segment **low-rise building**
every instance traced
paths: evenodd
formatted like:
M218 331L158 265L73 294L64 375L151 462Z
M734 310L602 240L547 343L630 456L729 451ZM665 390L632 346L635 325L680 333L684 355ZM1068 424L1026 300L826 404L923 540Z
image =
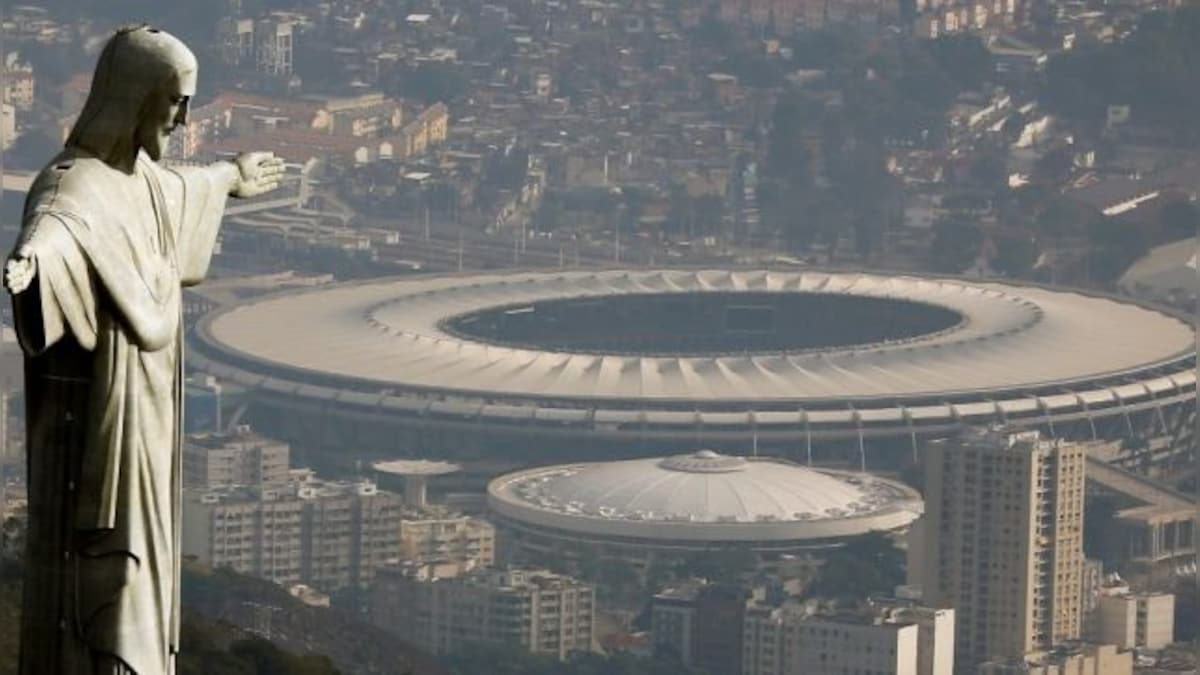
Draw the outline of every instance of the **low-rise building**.
M743 652L742 675L801 675L858 672L922 675L952 675L954 671L954 610L929 608L904 600L875 600L852 612L826 613L812 603L789 601L777 606L753 601L747 608L743 631Z
M550 655L562 659L575 652L590 651L593 639L594 587L569 577L533 569L481 569L445 577L430 576L430 566L406 565L381 569L371 588L369 611L372 622L384 629L403 635L404 639L435 653L449 653L463 645L474 642L490 642L516 646L531 653Z
M401 560L422 563L447 563L458 564L463 571L477 567L487 567L495 562L495 528L487 521L454 512L441 507L427 505L419 509L407 508L403 514L400 522L399 535Z
M853 610L833 611L818 601L802 601L797 598L798 585L785 583L748 589L693 580L655 594L651 607L651 644L656 654L708 672L732 675L838 675L857 672L896 675L954 675L954 610L925 607L914 601L895 598L876 598Z
M3 71L4 77L4 102L13 105L16 110L25 111L29 110L34 106L36 79L33 67L29 62L20 60L18 53L12 52L4 55Z
M1095 639L1102 644L1112 644L1125 649L1139 648L1160 649L1174 642L1175 596L1169 593L1134 593L1125 587L1101 593L1097 611L1097 632Z
M744 625L749 593L740 587L694 580L656 595L651 602L652 640L654 653L669 658L678 658L683 664L696 667L704 672L736 674L740 672L743 656L743 632L738 629Z
M1133 652L1119 650L1115 645L1099 645L1080 643L1061 646L1049 651L1033 653L1018 659L1008 659L984 662L979 666L978 675L1133 675Z
M789 641L793 647L789 655L785 649L783 673L799 675L839 675L845 673L868 672L890 675L917 675L917 660L919 627L914 623L878 623L865 617L853 615L840 615L827 617L813 617L796 624L794 633Z

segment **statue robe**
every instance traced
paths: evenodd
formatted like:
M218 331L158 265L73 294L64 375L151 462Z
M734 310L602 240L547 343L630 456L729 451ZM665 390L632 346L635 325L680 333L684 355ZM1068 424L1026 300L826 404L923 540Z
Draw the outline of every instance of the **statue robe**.
M82 152L69 149L38 175L27 198L22 231L17 244L33 248L38 271L28 290L14 297L15 328L26 357L27 437L30 504L20 671L22 675L125 673L155 675L172 673L178 649L182 398L181 286L199 282L207 271L227 196L218 172L204 168L168 169L140 156L133 175L125 174Z

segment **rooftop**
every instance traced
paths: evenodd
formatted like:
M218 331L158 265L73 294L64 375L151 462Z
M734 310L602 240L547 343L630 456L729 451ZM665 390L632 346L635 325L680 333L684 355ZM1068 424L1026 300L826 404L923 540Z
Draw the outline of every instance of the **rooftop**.
M460 465L450 462L419 459L420 460L393 460L375 463L371 466L379 472L403 476L418 476L439 475L457 472L462 469Z
M560 529L669 540L713 539L730 540L794 540L851 534L872 529L893 529L906 525L918 516L922 507L918 493L906 486L868 474L809 468L778 459L736 457L703 450L671 457L553 466L517 472L494 480L489 487L489 507L505 517Z
M851 398L861 400L960 393L1013 391L1027 396L1031 388L1120 376L1187 358L1195 349L1191 326L1178 318L1131 303L1077 292L989 282L854 273L700 270L620 270L599 272L561 272L435 277L346 284L254 301L221 312L201 328L202 339L236 355L240 360L371 383L373 391L393 387L447 389L542 398L575 399L744 400L815 401ZM487 309L530 306L535 303L633 295L685 293L697 295L713 292L797 293L902 300L943 308L964 317L955 327L910 339L801 352L739 352L693 356L581 353L501 345L448 332L447 319ZM301 328L305 339L280 339L283 330L292 335ZM1195 376L1189 368L1171 376L1181 381Z

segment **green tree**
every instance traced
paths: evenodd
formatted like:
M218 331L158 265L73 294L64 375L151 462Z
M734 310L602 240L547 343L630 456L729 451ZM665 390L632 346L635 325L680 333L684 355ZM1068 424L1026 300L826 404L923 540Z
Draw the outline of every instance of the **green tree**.
M549 656L530 654L515 646L483 643L472 643L464 646L443 658L443 662L454 675L593 675L707 675L701 671L684 666L677 661L620 654L609 656L592 653L576 653L565 661Z
M799 95L783 95L772 110L772 119L768 137L765 170L768 175L785 181L794 189L808 184L812 180L811 169L812 157L809 151L806 134L821 124L823 113L821 106Z
M636 603L643 589L641 579L636 569L627 561L617 558L601 558L591 556L582 558L579 564L579 576L586 580L595 583L604 590L603 595L608 599L620 604Z
M727 51L731 47L734 37L732 30L729 25L710 12L706 14L693 32L692 36L697 46L719 52Z
M969 268L978 256L982 242L982 235L976 224L954 217L946 217L936 220L933 226L933 239L931 247L931 267L940 272L959 273Z
M416 99L428 104L439 102L450 103L456 101L466 93L469 82L458 63L429 61L420 63L412 69L400 69L386 86L387 92L399 98Z
M1200 209L1191 203L1180 201L1175 201L1164 206L1159 215L1159 225L1161 229L1161 238L1165 241L1173 241L1196 236L1200 229Z
M854 538L828 554L808 592L811 597L829 598L848 601L857 601L873 595L893 592L894 588L904 582L905 576L903 554L885 533L871 532Z
M733 583L754 572L759 563L759 556L752 551L742 548L728 548L715 550L694 554L679 563L676 569L676 576L681 578L688 577L701 578L720 583Z
M1089 245L1089 275L1091 279L1106 283L1114 281L1138 258L1145 254L1149 247L1144 230L1127 222L1112 218L1101 217L1092 221L1088 227Z
M339 675L327 657L311 655L299 656L285 652L267 641L257 638L251 638L234 642L229 649L230 654L238 658L245 663L251 664L256 675Z
M1038 232L1052 236L1067 236L1084 234L1089 223L1099 216L1099 212L1092 208L1056 193L1042 193L1041 197L1036 197L1031 205L1034 212L1034 224Z
M1024 277L1031 272L1038 259L1040 252L1036 240L1028 234L1011 234L998 236L994 240L996 254L991 263L996 270L1010 277Z
M977 88L980 84L989 80L994 75L994 60L978 35L967 33L943 36L925 43L930 54L939 67L962 89Z
M1051 60L1048 66L1041 98L1053 112L1098 127L1104 122L1108 104L1133 104L1134 119L1147 123L1161 125L1173 131L1180 142L1194 142L1200 139L1194 121L1200 114L1200 70L1194 66L1200 59L1200 7L1192 4L1170 11L1151 12L1140 17L1135 31L1125 40L1062 53Z
M1073 149L1069 146L1065 146L1049 151L1034 163L1033 179L1049 184L1057 184L1068 177L1074 165Z

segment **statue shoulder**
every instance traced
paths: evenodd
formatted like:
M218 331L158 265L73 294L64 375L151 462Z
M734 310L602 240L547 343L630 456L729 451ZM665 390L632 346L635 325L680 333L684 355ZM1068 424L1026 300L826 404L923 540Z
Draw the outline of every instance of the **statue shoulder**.
M113 169L96 158L60 156L45 167L34 180L27 197L25 212L27 219L39 212L56 212L73 214L89 222L95 215L96 205L104 203L106 196L110 195L114 182Z

